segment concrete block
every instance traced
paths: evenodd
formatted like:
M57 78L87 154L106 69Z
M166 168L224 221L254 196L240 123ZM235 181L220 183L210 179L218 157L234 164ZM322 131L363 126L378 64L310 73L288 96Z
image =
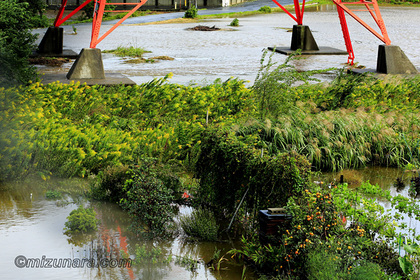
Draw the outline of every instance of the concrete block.
M38 53L43 54L61 54L63 51L63 28L49 27L46 32L43 38L42 39L37 51Z
M380 73L389 74L414 74L419 73L415 67L400 48L399 46L391 45L379 45L378 51L377 66L376 72Z
M294 25L293 27L292 36L291 49L294 50L301 49L302 51L311 50L319 50L318 46L308 26L302 25Z
M83 48L78 57L72 66L66 77L71 80L76 79L105 79L104 69L101 54L101 50L96 48Z

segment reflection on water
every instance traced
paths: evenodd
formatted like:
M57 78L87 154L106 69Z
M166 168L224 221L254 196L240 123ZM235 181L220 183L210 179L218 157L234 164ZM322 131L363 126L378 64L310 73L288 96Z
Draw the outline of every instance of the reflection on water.
M100 222L98 231L93 233L65 235L63 230L67 217L71 211L77 208L75 197L67 196L61 201L47 200L44 193L54 184L63 189L64 185L68 186L76 182L62 183L69 180L54 180L47 182L15 183L0 187L0 247L3 251L0 257L0 279L7 279L164 279L241 279L242 273L242 266L229 265L229 270L220 272L210 270L205 264L210 261L215 251L220 250L221 256L233 247L231 242L213 243L209 242L199 243L186 242L177 236L166 240L143 240L129 231L130 217L116 205L111 203L78 201L94 208ZM14 263L15 257L22 255L28 258L37 258L41 260L47 258L56 259L54 263L57 268L17 268ZM185 257L198 261L198 267L194 272L175 263L176 256ZM180 213L188 213L191 209L182 207ZM248 271L246 279L254 279L252 273ZM70 268L75 262L80 266L76 268ZM110 261L103 265L105 260ZM64 266L59 269L57 265ZM126 265L127 261L131 266ZM113 261L114 265L110 267Z
M45 200L45 191L54 184L60 189L67 189L81 182L62 183L67 180L53 180L46 182L17 183L0 187L0 248L4 249L0 257L0 275L2 279L24 279L28 278L47 279L173 279L241 279L243 266L224 263L222 267L228 267L228 270L214 271L205 266L219 250L219 258L237 244L230 240L218 243L206 242L188 242L179 237L162 240L143 240L129 231L130 219L117 205L111 203L78 201L94 208L100 223L98 231L93 233L67 235L63 233L64 224L70 212L78 207L73 196L65 196L64 201ZM407 185L412 175L399 169L391 168L370 167L358 170L346 170L336 173L321 174L318 180L325 184L340 180L341 174L351 187L355 187L368 180L373 184L378 184L385 189L389 189L393 195L400 194L408 197L408 187L396 189L395 180L402 177ZM109 260L108 266L85 265L78 268L17 268L13 263L18 254L30 258L47 258L75 260L89 260L89 264L101 264L101 260ZM197 262L197 269L192 271L175 263L176 257L184 257ZM192 210L187 207L180 207L180 214L186 214ZM247 279L256 279L248 267L246 275ZM403 220L410 226L413 219L406 216ZM391 207L388 202L381 202L387 208ZM110 267L112 260L115 265ZM126 266L128 261L132 266Z

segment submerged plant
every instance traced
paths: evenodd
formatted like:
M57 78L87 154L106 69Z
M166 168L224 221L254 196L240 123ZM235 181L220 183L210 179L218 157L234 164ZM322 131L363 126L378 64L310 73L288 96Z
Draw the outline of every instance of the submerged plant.
M125 57L142 57L144 53L150 53L150 51L148 51L140 47L129 46L129 47L120 46L116 48L118 49L110 50L104 50L103 53L112 53L118 56Z
M187 269L187 270L194 271L197 269L200 262L190 256L176 256L175 263L176 264L183 267Z
M78 208L70 212L70 214L67 218L68 222L65 222L65 227L66 233L72 233L87 232L92 231L97 229L97 224L98 220L96 218L96 213L93 208L84 208L81 204Z
M130 177L125 181L123 189L124 194L119 203L134 219L133 229L139 234L147 233L152 236L160 236L169 234L169 228L173 220L174 212L174 208L171 204L174 199L173 192L161 179L157 178L157 174L153 160L144 160L140 165L132 167L127 173Z
M47 199L60 199L62 196L61 192L54 190L51 190L47 191L45 195Z
M201 208L193 210L191 214L186 216L182 216L180 219L180 224L186 235L192 237L197 238L203 241L213 241L217 240L219 226L217 223L213 213L209 209Z
M231 26L235 26L235 27L239 26L239 20L236 18L233 20L232 21L229 25Z

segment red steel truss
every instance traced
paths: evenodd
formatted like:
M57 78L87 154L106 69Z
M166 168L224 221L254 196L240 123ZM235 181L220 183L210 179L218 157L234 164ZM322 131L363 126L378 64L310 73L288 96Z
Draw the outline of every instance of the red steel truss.
M148 1L146 0L141 0L136 3L106 3L106 0L91 0L87 0L79 6L67 16L63 18L64 11L67 4L67 0L62 0L60 9L54 22L54 27L58 27L88 4L93 1L94 1L94 10L92 26L92 33L91 37L90 48L94 48L107 36L136 11L143 5ZM102 22L103 14L105 12L127 12L127 14L122 18L107 31L100 37L100 30ZM105 7L106 5L121 6L130 6L128 5L135 6L130 10L119 10L115 11L111 10L106 10Z
M271 0L276 4L287 14L294 20L296 21L298 25L302 25L303 20L304 8L305 4L305 0L303 0L302 5L299 4L299 0L294 0L294 2L295 12L296 16L293 15L276 0Z
M369 31L380 40L387 45L392 44L388 36L386 28L380 12L379 7L376 0L367 1L363 0L356 2L343 2L340 0L331 0L336 4L339 15L340 22L342 29L347 51L349 54L348 62L353 65L354 58L354 54L346 20L344 13L345 12L352 17ZM354 13L356 11L368 11L380 29L381 35L366 23L359 17ZM347 6L356 5L363 5L365 9L354 10L350 10Z
M354 62L354 53L351 41L346 19L345 12L351 16L375 36L387 45L392 44L389 38L376 0L372 0L368 1L362 0L354 2L344 2L341 0L331 0L336 4L342 30L347 52L349 53L348 59L348 63L352 65ZM293 15L276 0L271 0L275 3L287 14L294 20L296 21L298 25L302 25L303 19L305 0L304 0L300 6L299 0L294 0L295 12L296 16ZM376 31L355 14L354 11L368 11L378 26L380 30L381 34ZM363 5L364 9L355 10L351 10L346 6L351 6L352 5Z

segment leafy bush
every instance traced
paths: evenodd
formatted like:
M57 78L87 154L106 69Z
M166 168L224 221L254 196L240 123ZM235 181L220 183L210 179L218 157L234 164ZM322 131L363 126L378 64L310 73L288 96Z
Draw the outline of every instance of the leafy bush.
M262 6L258 11L265 13L271 13L272 11L271 7L267 6Z
M232 21L230 24L230 26L239 26L239 20L236 18L233 20Z
M132 227L137 233L141 234L145 233L151 236L165 235L169 233L169 229L173 221L174 209L171 204L174 199L173 191L164 184L156 175L156 170L153 165L155 163L151 160L145 160L138 165L131 168L127 173L130 177L125 182L123 190L125 195L121 198L119 204L136 220Z
M254 213L258 209L264 209L268 207L278 207L286 204L288 198L292 195L300 193L309 182L310 170L310 164L305 158L294 153L288 154L279 154L274 157L261 153L261 149L256 148L257 143L254 137L237 137L234 132L224 131L213 129L208 129L203 133L200 151L198 155L195 174L200 180L200 185L197 196L203 203L207 203L232 213L240 200L245 196L244 207L248 207L248 212Z
M125 165L119 165L117 166L109 166L103 171L99 173L97 178L91 186L91 197L98 200L109 200L114 202L118 202L125 194L123 190L125 182L129 177L128 173L129 167Z
M20 3L16 0L12 0L8 1L0 1L0 87L6 87L28 82L37 78L35 67L29 65L28 58L35 46L33 45L37 36L30 33L31 24L27 16L28 10L28 3L24 2Z
M197 8L193 5L185 12L184 17L185 18L189 18L194 19L198 17L198 13Z
M318 280L331 279L345 279L346 273L341 266L342 259L337 255L332 253L325 249L326 248L321 247L313 250L308 254L307 260L305 264L308 277L308 279Z
M213 213L208 209L203 208L199 208L194 210L190 215L182 216L180 219L180 224L182 228L187 235L191 237L197 238L203 241L216 241L219 227L217 223Z
M60 199L62 196L61 192L53 190L54 191L48 190L50 191L47 191L45 195L47 199Z
M93 208L84 208L81 204L78 209L71 211L69 216L67 218L68 221L65 222L65 227L66 233L71 233L86 232L90 231L97 230L97 224L96 213Z

